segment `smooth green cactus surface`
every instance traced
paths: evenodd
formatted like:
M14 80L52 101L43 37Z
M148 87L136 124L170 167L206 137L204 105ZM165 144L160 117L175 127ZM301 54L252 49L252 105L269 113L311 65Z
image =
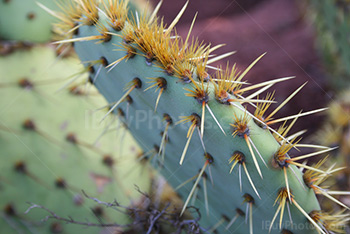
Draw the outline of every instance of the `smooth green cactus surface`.
M330 228L319 215L320 206L311 183L305 185L302 172L295 166L308 167L290 158L289 153L293 146L298 147L291 138L284 138L297 118L291 117L292 123L281 128L277 133L270 125L283 120L272 120L272 116L278 109L270 111L270 115L264 115L272 97L261 100L266 106L256 101L256 96L263 91L256 93L251 97L243 97L242 93L250 87L242 84L245 71L239 74L225 70L210 74L206 67L212 62L211 55L216 47L211 48L188 38L182 40L173 31L174 23L167 27L152 14L149 18L140 14L133 21L122 17L127 13L124 5L111 0L110 4L115 4L115 9L106 8L93 1L85 1L76 5L77 9L89 8L80 19L72 17L72 22L81 22L79 30L74 32L74 37L58 42L63 44L74 42L75 49L83 63L94 65L95 71L99 71L92 81L110 104L110 112L126 113L128 128L145 152L152 156L152 162L170 184L175 187L184 200L187 206L193 205L200 208L202 229L207 232L256 233L326 233ZM256 114L251 114L246 110L256 106ZM307 160L309 155L296 157ZM255 87L264 88L272 83ZM101 13L96 9L103 9L105 13ZM303 155L300 151L295 155Z
M26 40L34 42L44 42L49 41L52 37L52 24L57 20L52 16L37 5L37 2L43 4L51 9L56 10L60 9L56 3L60 3L63 4L68 1L61 0L56 2L52 0L0 0L0 38L10 40Z
M128 134L114 122L110 125L98 123L104 111L96 112L97 107L103 106L105 102L91 86L87 96L83 86L77 81L60 90L69 80L79 73L86 78L83 67L75 57L65 58L57 58L54 47L42 46L35 47L18 50L8 55L0 57L0 110L0 216L0 233L98 233L105 229L108 233L118 230L114 227L107 228L71 224L55 219L50 219L45 223L39 222L50 214L43 209L33 208L27 214L23 213L31 206L28 202L43 206L61 217L73 219L78 222L99 224L110 223L125 224L130 222L128 215L114 210L85 197L82 190L88 195L105 202L119 201L121 205L128 206L139 201L141 194L134 189L136 184L142 191L147 192L150 184L150 176L136 158L139 150ZM99 138L100 134L110 126L103 137ZM114 118L108 118L108 123Z

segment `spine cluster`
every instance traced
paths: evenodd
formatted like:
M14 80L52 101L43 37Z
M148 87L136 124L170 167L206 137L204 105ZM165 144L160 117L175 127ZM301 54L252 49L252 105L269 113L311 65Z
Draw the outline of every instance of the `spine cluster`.
M274 103L273 92L260 97L275 84L293 78L286 77L251 85L244 78L247 73L262 56L257 59L244 71L238 71L235 66L215 67L210 65L232 54L233 52L216 56L212 53L223 45L214 46L206 45L190 36L195 17L186 38L182 38L176 34L175 26L186 8L187 2L171 25L165 25L163 21L156 16L160 3L151 15L139 12L128 15L128 1L119 1L75 0L61 13L51 13L62 21L55 28L64 37L56 44L67 45L74 44L75 49L83 63L94 68L90 75L90 80L106 98L109 103L109 110L105 117L112 113L119 115L152 163L177 190L185 202L180 215L191 205L199 207L202 215L201 221L206 231L229 231L240 233L266 232L277 233L329 233L341 231L347 216L342 213L331 215L321 210L316 194L320 194L332 200L347 209L346 205L337 200L334 196L342 193L321 186L324 180L339 169L329 168L322 168L322 162L313 167L304 162L310 158L326 153L333 149L324 146L304 144L299 143L302 132L290 134L295 123L300 117L318 112L325 109L314 110L276 119L276 113L292 99L304 85L296 90L273 110L270 106ZM302 154L302 148L317 149L314 153ZM304 229L300 230L296 227L304 225Z

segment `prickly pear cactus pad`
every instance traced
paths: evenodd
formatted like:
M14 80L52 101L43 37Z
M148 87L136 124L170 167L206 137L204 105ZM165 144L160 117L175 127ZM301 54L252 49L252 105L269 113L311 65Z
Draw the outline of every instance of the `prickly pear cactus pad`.
M342 0L310 0L310 13L313 24L314 23L318 37L316 38L318 45L318 47L324 60L324 64L330 74L331 79L329 81L333 88L339 90L349 87L350 67L350 49L349 45L350 23L350 16L349 12L350 8L350 2Z
M150 182L149 174L136 158L139 149L121 127L117 132L116 117L108 118L108 124L99 124L99 120L105 112L93 112L105 102L91 86L88 91L76 81L66 85L69 80L80 75L80 78L87 78L85 70L77 58L58 58L53 47L37 46L16 51L11 54L0 57L0 166L0 233L80 233L98 233L104 229L109 232L116 231L114 227L102 227L106 223L126 224L131 222L127 214L114 210L85 197L82 190L88 195L102 201L111 202L116 199L120 204L128 206L139 201L141 194L134 189L136 184L140 190L147 193ZM33 208L25 215L25 211L31 206L28 202L43 206L61 217L84 223L91 223L87 226L67 223L56 219L50 219L45 223L39 222L50 214L43 209Z
M52 0L1 0L0 3L0 38L10 40L26 40L34 42L45 42L50 40L52 36L52 23L56 21L56 19L37 5L37 2L45 5L51 9L56 10L60 9L58 5ZM61 0L56 2L59 3L64 4L65 0Z
M66 17L70 23L61 26L66 30L72 25L65 39L56 43L61 44L74 43L75 49L83 63L93 65L95 72L92 81L109 102L110 110L102 119L107 118L112 112L118 115L125 112L126 123L129 130L164 177L179 193L185 202L181 215L190 206L200 207L201 221L204 231L222 233L226 231L234 233L325 233L341 231L343 223L338 220L341 215L332 216L322 211L315 194L321 194L332 199L331 192L319 186L321 179L334 171L306 165L303 161L331 150L327 147L301 144L298 138L302 133L289 134L293 125L298 118L304 115L315 113L322 110L309 111L278 119L273 117L302 87L296 90L274 110L269 110L270 104L274 101L273 93L267 94L265 98L260 98L261 94L274 84L291 78L281 78L255 85L249 85L243 77L260 58L255 61L244 71L237 71L235 67L219 68L211 67L212 63L231 54L214 56L213 52L221 45L211 47L189 37L193 23L185 40L176 35L174 27L186 7L187 3L171 24L167 26L155 15L160 6L159 4L152 15L146 16L139 12L131 19L127 17L127 1L110 0L102 4L92 0L72 1L74 7ZM317 148L316 152L308 154L301 153L304 147ZM273 130L278 123L284 123L277 130ZM78 18L74 12L81 12ZM302 169L309 171L303 175Z
M45 9L56 10L56 16L60 17L63 14L62 11L70 1L64 0L0 0L0 39L11 40L23 40L33 42L46 42L52 40L54 28L53 27L53 23L57 23L57 19L49 13L44 10ZM144 0L133 0L129 3L130 11L130 16L138 9L150 8L150 6L146 4Z

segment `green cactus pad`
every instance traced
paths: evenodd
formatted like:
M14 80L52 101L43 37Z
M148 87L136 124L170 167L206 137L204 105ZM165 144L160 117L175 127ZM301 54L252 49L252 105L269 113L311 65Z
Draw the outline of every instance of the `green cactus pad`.
M66 6L70 2L66 0L0 0L0 39L7 40L18 40L43 43L52 40L54 28L53 29L53 24L58 22L56 18L51 15L39 6L44 6L49 9L58 12L58 15L62 15L62 6ZM150 7L142 0L132 0L129 5L130 11L130 16L132 16L136 10Z
M246 110L255 105L253 99L245 100L241 95L246 88L240 83L245 73L230 76L230 72L219 72L212 74L205 68L211 57L213 50L191 39L182 40L172 31L174 24L167 27L153 16L147 17L140 14L133 20L124 20L126 9L121 3L113 12L121 15L117 17L107 8L104 15L95 10L86 11L80 19L72 17L72 21L81 23L73 38L68 38L57 43L74 43L75 49L83 63L94 63L94 69L101 71L92 81L110 104L110 111L128 113L126 121L128 128L145 152L152 156L154 167L158 168L169 183L175 187L184 200L188 201L188 195L193 194L190 204L199 207L202 215L201 223L205 231L223 233L227 229L233 233L268 233L272 219L278 218L270 233L315 233L322 229L312 212L320 209L314 190L304 185L302 172L295 166L305 167L290 159L288 152L295 145L278 135L286 133L291 129L286 128L278 133L269 126L273 123L271 116L262 116L251 114ZM76 9L97 9L98 3L86 2L76 5ZM281 209L284 214L279 227L279 214L275 216ZM114 22L118 22L123 27L115 27ZM257 109L264 109L263 105L258 105ZM232 169L232 163L238 164Z
M136 159L139 150L128 134L121 127L118 131L114 123L104 137L93 144L107 125L98 123L104 111L96 112L97 107L103 106L105 102L94 89L90 89L90 95L85 95L76 88L65 89L58 91L67 82L69 77L80 72L86 77L83 67L75 57L61 59L57 57L53 47L38 46L16 51L9 55L0 57L0 91L1 95L0 108L0 196L0 233L77 233L82 231L86 233L97 233L103 230L111 231L116 228L88 227L83 225L69 224L53 218L43 223L39 221L50 214L44 210L36 208L25 214L24 212L31 206L27 202L41 205L65 218L72 217L75 221L95 224L112 223L125 224L131 222L128 216L91 200L83 196L82 189L88 195L105 202L112 202L116 199L122 205L128 206L139 201L141 194L134 189L136 184L142 191L147 192L150 184L150 175Z
M52 36L52 24L57 20L52 16L48 13L39 7L36 2L43 4L51 9L56 10L60 10L56 3L52 0L41 0L37 1L33 0L2 0L0 3L0 38L8 40L25 40L35 42L45 42L50 40ZM60 1L60 3L64 3L64 0Z
M330 78L329 82L335 90L341 90L349 87L350 67L350 49L349 45L350 41L349 39L350 29L350 14L349 16L350 5L349 1L333 0L312 0L309 4L311 19L315 26L317 34L317 38L316 39L318 48L324 60L324 64L328 71Z

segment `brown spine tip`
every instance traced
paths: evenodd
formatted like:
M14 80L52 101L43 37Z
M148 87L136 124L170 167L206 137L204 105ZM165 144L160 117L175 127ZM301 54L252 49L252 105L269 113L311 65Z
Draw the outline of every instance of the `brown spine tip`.
M3 210L4 210L4 213L9 216L16 216L17 214L17 213L13 205L14 204L6 204Z
M219 91L215 92L215 97L218 102L226 105L231 105L230 101L230 97L228 92L225 90L217 90Z
M127 58L130 59L131 59L135 57L137 53L135 48L131 46L130 45L127 49Z
M119 109L118 107L117 112L120 117L125 117L125 112L120 108Z
M57 178L59 179L56 179L55 184L56 187L58 188L65 189L67 186L65 180L61 178Z
M108 66L109 64L108 60L104 57L101 57L100 59L101 63L104 67Z
M241 152L239 151L234 151L234 152L231 157L232 158L236 161L238 161L239 164L241 164L245 163L246 159L245 155Z
M197 74L197 76L200 81L207 82L211 80L210 75L205 71L201 74Z
M145 57L146 63L146 65L151 66L153 61L155 60L154 56L152 52L147 52Z
M214 162L214 159L212 155L206 152L204 155L205 158L208 163L211 164Z
M202 175L203 178L207 179L208 177L207 173L204 171ZM200 170L199 168L198 173L200 173L201 169Z
M104 38L103 36L103 42L105 42L105 43L110 41L112 39L112 35L106 32L103 33Z
M136 87L134 88L140 89L142 86L142 81L139 79L141 78L135 77L132 82L134 83L132 84Z
M96 206L92 208L92 211L94 214L95 215L98 217L101 217L102 216L104 212L102 207L98 206Z
M61 224L57 222L55 222L51 224L50 227L50 232L54 234L61 233L63 232L63 228Z
M88 81L90 84L94 84L94 81L92 76L90 76L88 77Z
M164 138L165 142L169 142L169 138L168 133ZM161 137L163 137L164 133L164 131L161 131L160 134Z
M82 23L88 26L93 26L97 24L98 24L99 17L98 13L88 12L92 15L87 16L86 20Z
M170 76L173 76L175 73L174 68L172 64L167 64L169 65L166 65L165 69L165 73Z
M194 97L197 101L198 103L202 105L204 103L208 103L209 101L209 96L206 90L200 90L196 89L196 93Z
M313 210L310 212L309 213L310 218L311 218L317 222L317 221L321 220L321 211L319 210Z
M22 125L24 129L29 130L35 131L36 130L36 126L34 122L32 120L28 119L24 121Z
M241 216L245 216L245 212L238 208L236 208L236 210L237 214Z
M228 221L229 223L230 219L227 215L223 214L222 217L227 223Z
M255 202L253 197L249 194L247 194L247 193L243 195L244 199L245 202L249 203L254 204L254 202Z
M84 93L81 89L81 88L77 86L73 86L69 88L69 92L74 95L81 96L79 95L84 95Z
M306 185L308 188L312 188L313 183L312 178L308 177L304 172L303 176L303 180Z
M124 26L124 22L120 20L114 19L113 20L111 23L111 27L116 31L119 31L123 30Z
M148 162L149 157L144 155L144 152L139 152L141 153L137 154L137 158L139 159L142 164L144 164Z
M77 144L78 142L78 140L75 134L73 133L69 133L66 135L66 139L69 143L70 142L74 144Z
M191 79L193 75L192 71L188 70L190 69L185 69L182 73L182 74L181 78L184 83L191 83L192 81Z
M166 113L163 114L163 118L168 124L172 125L173 123L173 121L170 115Z
M234 123L236 124L231 125L233 128L233 135L236 135L242 138L244 138L246 136L250 136L250 130L247 123L242 121L242 122L240 121L238 122Z
M22 88L30 90L31 89L35 86L34 85L30 80L26 78L23 78L18 81L18 86Z
M109 155L105 155L103 158L103 164L107 166L108 167L112 167L114 164L114 159Z
M162 77L158 77L157 80L157 84L160 89L166 89L167 87L167 83L166 79Z
M192 113L191 116L191 122L197 126L198 127L200 126L201 122L201 118L198 114L194 113Z
M128 34L129 35L125 35L123 39L123 40L125 44L129 44L133 42L134 42L134 40L133 36Z
M87 69L90 74L94 74L95 72L95 70L94 66L90 64L87 68Z
M156 153L160 153L159 152L160 149L158 145L154 144L154 146L153 146Z
M128 104L132 104L133 102L133 100L131 96L129 94L126 98L126 100Z
M76 23L73 28L75 28L75 30L73 32L74 35L77 36L79 35L79 27L76 27L79 25Z
M18 161L20 162L16 162L14 166L15 171L25 174L27 173L27 169L26 164L22 161Z
M284 167L288 168L289 164L287 161L287 158L289 158L289 156L285 154L286 155L281 155L277 153L274 154L271 158L271 164L273 168L278 169L283 169Z
M31 12L27 14L27 18L28 20L32 20L35 19L36 16L35 13Z

